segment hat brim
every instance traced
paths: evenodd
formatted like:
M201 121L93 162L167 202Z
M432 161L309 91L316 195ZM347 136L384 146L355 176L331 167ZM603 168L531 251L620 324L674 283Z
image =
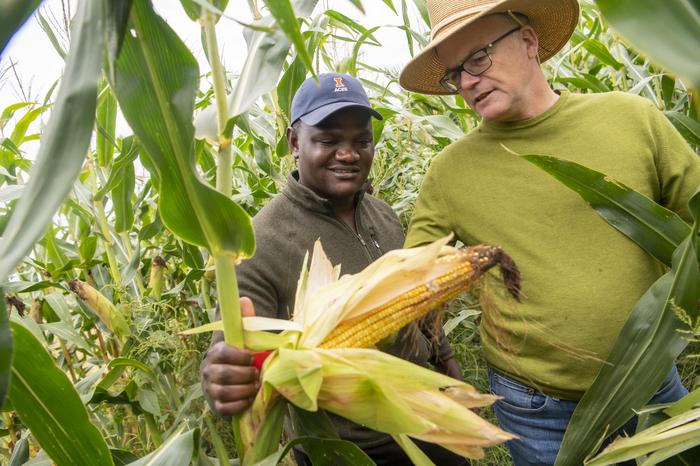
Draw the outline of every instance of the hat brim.
M371 107L353 102L333 102L333 103L323 106L304 115L299 118L307 125L314 126L331 116L334 113L340 110L353 107L366 110L371 116L373 116L379 120L383 119L382 115Z
M402 87L410 91L426 94L443 95L451 94L441 86L439 82L447 71L447 67L440 61L436 53L436 47L449 38L465 29L478 19L492 14L512 12L525 14L529 20L529 24L537 33L539 41L539 62L543 63L559 51L568 41L578 22L579 14L579 6L577 0L504 0L474 15L458 19L444 28L424 49L405 65L398 79Z

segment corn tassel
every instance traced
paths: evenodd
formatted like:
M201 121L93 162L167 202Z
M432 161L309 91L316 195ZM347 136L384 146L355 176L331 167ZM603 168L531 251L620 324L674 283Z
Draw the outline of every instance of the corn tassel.
M422 284L365 315L342 322L329 334L319 346L321 348L370 348L383 339L393 334L402 327L419 318L473 286L483 273L497 264L501 265L503 279L509 291L515 298L519 300L519 274L512 260L498 247L480 245L463 249L457 253L437 260L454 264L449 271L426 284Z
M119 338L124 338L130 336L130 330L125 318L112 302L96 289L90 285L77 279L73 279L69 284L71 290L93 309L105 326Z

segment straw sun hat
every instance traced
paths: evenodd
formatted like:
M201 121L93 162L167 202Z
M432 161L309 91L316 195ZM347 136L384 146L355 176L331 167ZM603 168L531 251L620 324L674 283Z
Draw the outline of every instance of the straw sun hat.
M439 83L448 68L439 60L436 51L436 46L459 32L479 18L496 13L521 13L527 16L539 39L539 55L541 63L546 61L564 46L570 37L578 21L579 9L577 0L428 0L427 4L431 25L431 42L405 66L400 75L400 83L405 89L426 94L449 94Z

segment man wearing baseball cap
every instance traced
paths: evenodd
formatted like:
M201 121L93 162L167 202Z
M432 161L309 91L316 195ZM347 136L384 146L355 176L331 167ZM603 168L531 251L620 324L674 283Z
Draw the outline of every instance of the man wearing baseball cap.
M255 256L239 265L237 272L243 309L261 316L286 319L291 317L298 278L307 251L312 251L315 240L320 239L326 253L333 264L341 264L343 273L357 273L388 251L402 247L404 236L399 219L388 205L370 195L368 177L374 154L374 145L371 118L383 118L372 108L360 82L346 73L319 74L319 83L310 77L299 88L293 100L287 138L288 146L297 163L297 169L290 174L284 191L272 199L253 219L257 245ZM203 361L201 373L203 390L213 410L221 415L233 415L246 409L257 391L257 372L251 365L251 353L226 345L219 334ZM435 346L435 339L421 332L404 331L383 350L423 366L431 364L443 373L461 379L461 371L443 334ZM329 417L341 438L355 443L379 465L405 465L411 462L390 436L366 428L329 413ZM467 465L466 460L436 445L415 441L437 465ZM307 464L308 459L296 451L297 462Z
M552 91L539 65L565 46L577 23L579 10L577 0L427 0L432 28L430 43L405 66L399 80L406 90L428 94L459 94L482 119L481 125L437 154L425 176L407 234L406 247L422 245L453 232L465 244L499 244L520 266L523 279L523 303L509 301L496 292L492 297L499 312L483 317L481 333L492 391L504 398L494 405L501 427L521 437L508 443L516 465L553 464L572 413L584 392L589 388L636 302L665 271L654 259L603 220L573 192L547 174L513 154L551 154L580 163L620 181L690 220L687 202L700 183L700 159L652 103L640 97L618 92L582 95ZM675 401L686 393L674 366L651 403Z

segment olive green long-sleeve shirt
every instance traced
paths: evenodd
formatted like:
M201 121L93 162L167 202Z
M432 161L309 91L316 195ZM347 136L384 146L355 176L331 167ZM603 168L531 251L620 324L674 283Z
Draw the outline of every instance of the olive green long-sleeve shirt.
M406 239L407 247L419 246L452 232L465 244L487 243L501 246L516 262L521 270L523 302L509 301L497 286L489 287L496 309L486 312L480 329L487 362L499 370L556 398L579 399L590 386L602 362L606 359L625 321L642 294L664 273L664 267L602 218L574 192L543 171L507 150L522 154L542 154L570 160L606 174L690 220L687 202L700 184L700 160L661 112L646 99L618 92L603 94L578 95L563 93L553 107L537 117L516 123L498 124L485 122L436 156L424 179Z

